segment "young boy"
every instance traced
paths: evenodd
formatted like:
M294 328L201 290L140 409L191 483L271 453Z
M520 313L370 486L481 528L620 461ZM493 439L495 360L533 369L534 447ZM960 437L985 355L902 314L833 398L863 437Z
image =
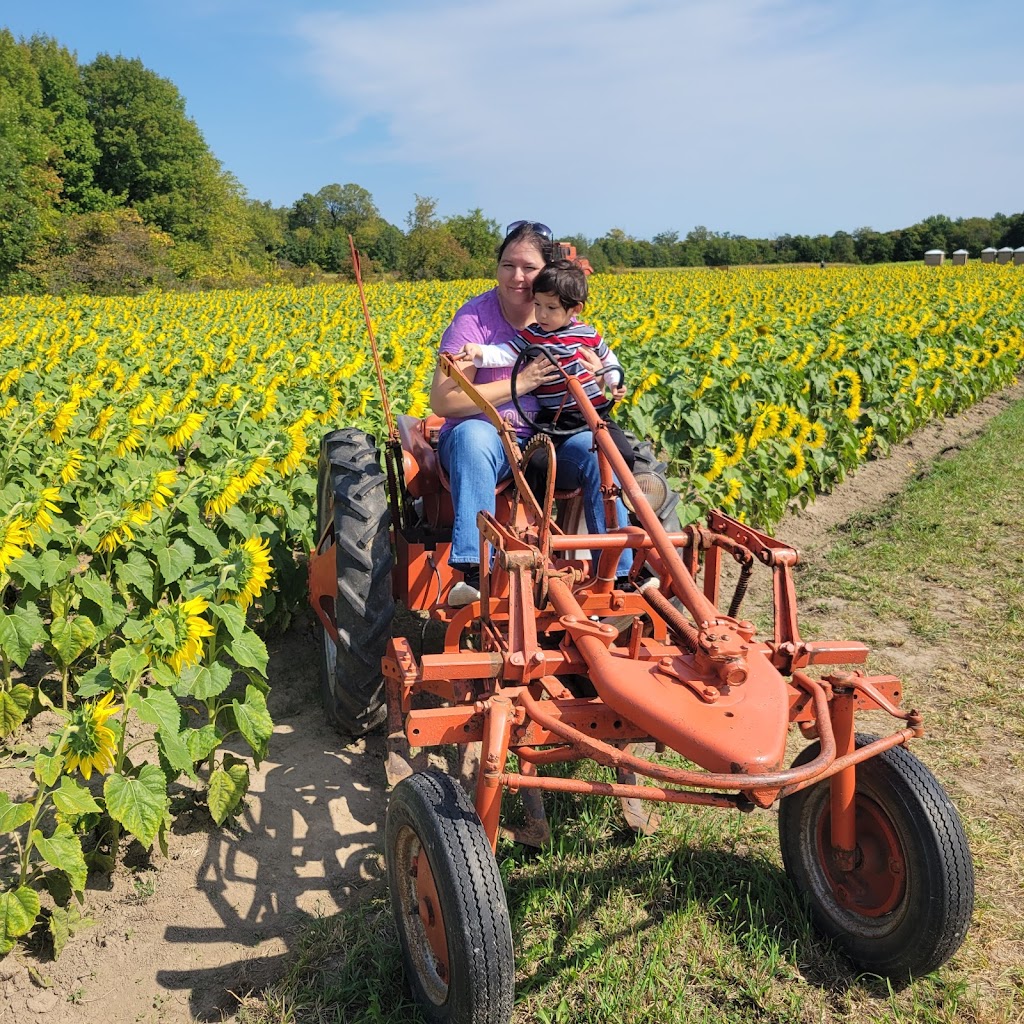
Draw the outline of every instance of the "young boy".
M542 346L548 349L566 373L579 381L598 414L608 422L609 435L631 471L635 460L633 449L622 428L607 418L614 400L621 400L626 390L622 384L621 365L607 344L594 328L575 319L586 303L588 292L586 274L576 262L560 259L547 264L533 282L534 309L537 322L521 330L509 342L487 345L467 344L459 354L461 358L471 359L476 367L510 366L528 346ZM551 424L561 429L572 430L585 427L586 422L574 399L570 396L564 378L532 391L541 409L535 420L540 424ZM598 360L605 370L612 370L609 381L611 397L606 396L602 380L591 369L592 364L580 351L585 350ZM557 451L565 437L552 437Z

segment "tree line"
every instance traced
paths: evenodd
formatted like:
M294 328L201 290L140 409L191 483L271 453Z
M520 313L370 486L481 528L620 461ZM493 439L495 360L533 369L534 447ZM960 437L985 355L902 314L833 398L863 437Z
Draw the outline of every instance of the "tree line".
M329 275L352 275L348 238L351 233L364 260L363 274L408 279L453 279L490 275L502 227L478 208L458 216L439 217L436 198L416 195L403 229L382 218L369 191L356 183L331 183L283 208L248 197L238 180L214 156L174 84L146 68L140 60L102 54L86 65L51 37L18 38L0 28L0 292L129 293L155 287L243 286L269 280L310 281ZM954 220L938 214L908 228L881 233L868 228L826 236L784 235L770 239L754 239L696 227L684 237L668 230L649 240L635 239L616 227L598 239L564 235L598 272L617 269L806 262L869 263L920 259L927 248L967 249L975 256L984 246L1024 245L1024 214L997 214Z

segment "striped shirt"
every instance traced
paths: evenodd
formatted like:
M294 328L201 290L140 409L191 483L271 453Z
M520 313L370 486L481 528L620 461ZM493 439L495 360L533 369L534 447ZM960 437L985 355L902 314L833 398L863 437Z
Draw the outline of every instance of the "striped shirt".
M577 379L595 408L599 410L610 402L604 393L602 381L595 375L580 355L580 349L585 348L594 352L605 368L621 368L619 361L601 336L592 326L574 320L563 327L547 333L535 324L518 331L516 337L508 341L490 345L485 350L480 366L511 366L522 351L531 346L545 347L551 353L566 374ZM532 392L542 410L574 409L577 403L569 396L565 378L549 384L541 385ZM613 375L610 384L618 384L618 378Z

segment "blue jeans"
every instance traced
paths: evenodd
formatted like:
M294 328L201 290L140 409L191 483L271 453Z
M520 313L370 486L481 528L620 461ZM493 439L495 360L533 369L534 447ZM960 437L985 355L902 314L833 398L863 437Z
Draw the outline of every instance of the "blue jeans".
M476 520L480 510L495 514L495 488L499 482L512 474L496 430L490 423L482 420L464 419L441 437L438 449L440 460L450 480L454 511L450 564L478 563L480 543ZM586 522L590 533L604 533L606 526L597 455L590 450L593 444L591 432L584 431L566 439L558 451L556 485L561 490L582 489ZM626 575L632 565L633 551L626 548L619 560L617 574ZM620 499L617 504L618 527L628 525L628 513Z

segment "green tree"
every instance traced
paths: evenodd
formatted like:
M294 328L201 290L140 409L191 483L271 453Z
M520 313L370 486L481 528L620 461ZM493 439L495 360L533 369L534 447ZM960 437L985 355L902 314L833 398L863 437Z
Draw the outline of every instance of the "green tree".
M112 198L95 184L94 169L100 157L88 111L80 69L74 55L51 38L44 36L34 36L28 43L29 57L38 74L43 105L53 118L49 138L54 145L53 166L61 181L61 212L75 213L111 208Z
M825 240L829 244L832 262L851 263L856 261L856 251L854 237L845 231L837 231L832 235L830 240ZM826 255L821 258L828 258Z
M407 218L408 229L404 247L401 268L406 277L414 280L423 279L455 280L470 276L472 263L470 256L448 228L436 216L437 199L417 195L414 206Z
M910 227L896 233L895 243L893 250L893 259L897 261L908 261L921 260L926 249L930 247L925 244L917 227Z
M346 235L350 234L354 235L367 222L379 219L380 215L370 192L355 183L348 183L343 186L338 184L327 185L318 192L316 198L320 202L327 222L324 226L343 231Z
M269 266L285 252L288 212L287 208L276 208L268 201L247 200L245 204L245 214L251 240L249 250L253 264L259 268Z
M452 216L445 219L444 225L462 248L467 252L472 265L467 269L467 276L488 277L493 273L496 251L502 240L501 226L496 220L485 218L480 208L476 208L463 215Z
M133 294L154 287L169 287L175 282L169 259L172 246L171 237L144 224L136 211L129 207L112 210L71 215L63 219L60 233L27 269L49 293Z
M29 58L27 47L16 41L9 31L0 28L0 287L11 287L21 264L29 259L52 231L56 221L56 206L61 182L49 161L55 150L50 138L53 129L52 117L44 108L39 77Z
M100 156L96 169L96 184L138 210L144 220L167 232L178 242L192 242L209 251L218 252L221 263L239 243L239 230L230 228L244 208L238 182L224 172L207 147L199 128L186 114L184 101L174 84L150 71L139 60L102 54L83 69L84 90Z

